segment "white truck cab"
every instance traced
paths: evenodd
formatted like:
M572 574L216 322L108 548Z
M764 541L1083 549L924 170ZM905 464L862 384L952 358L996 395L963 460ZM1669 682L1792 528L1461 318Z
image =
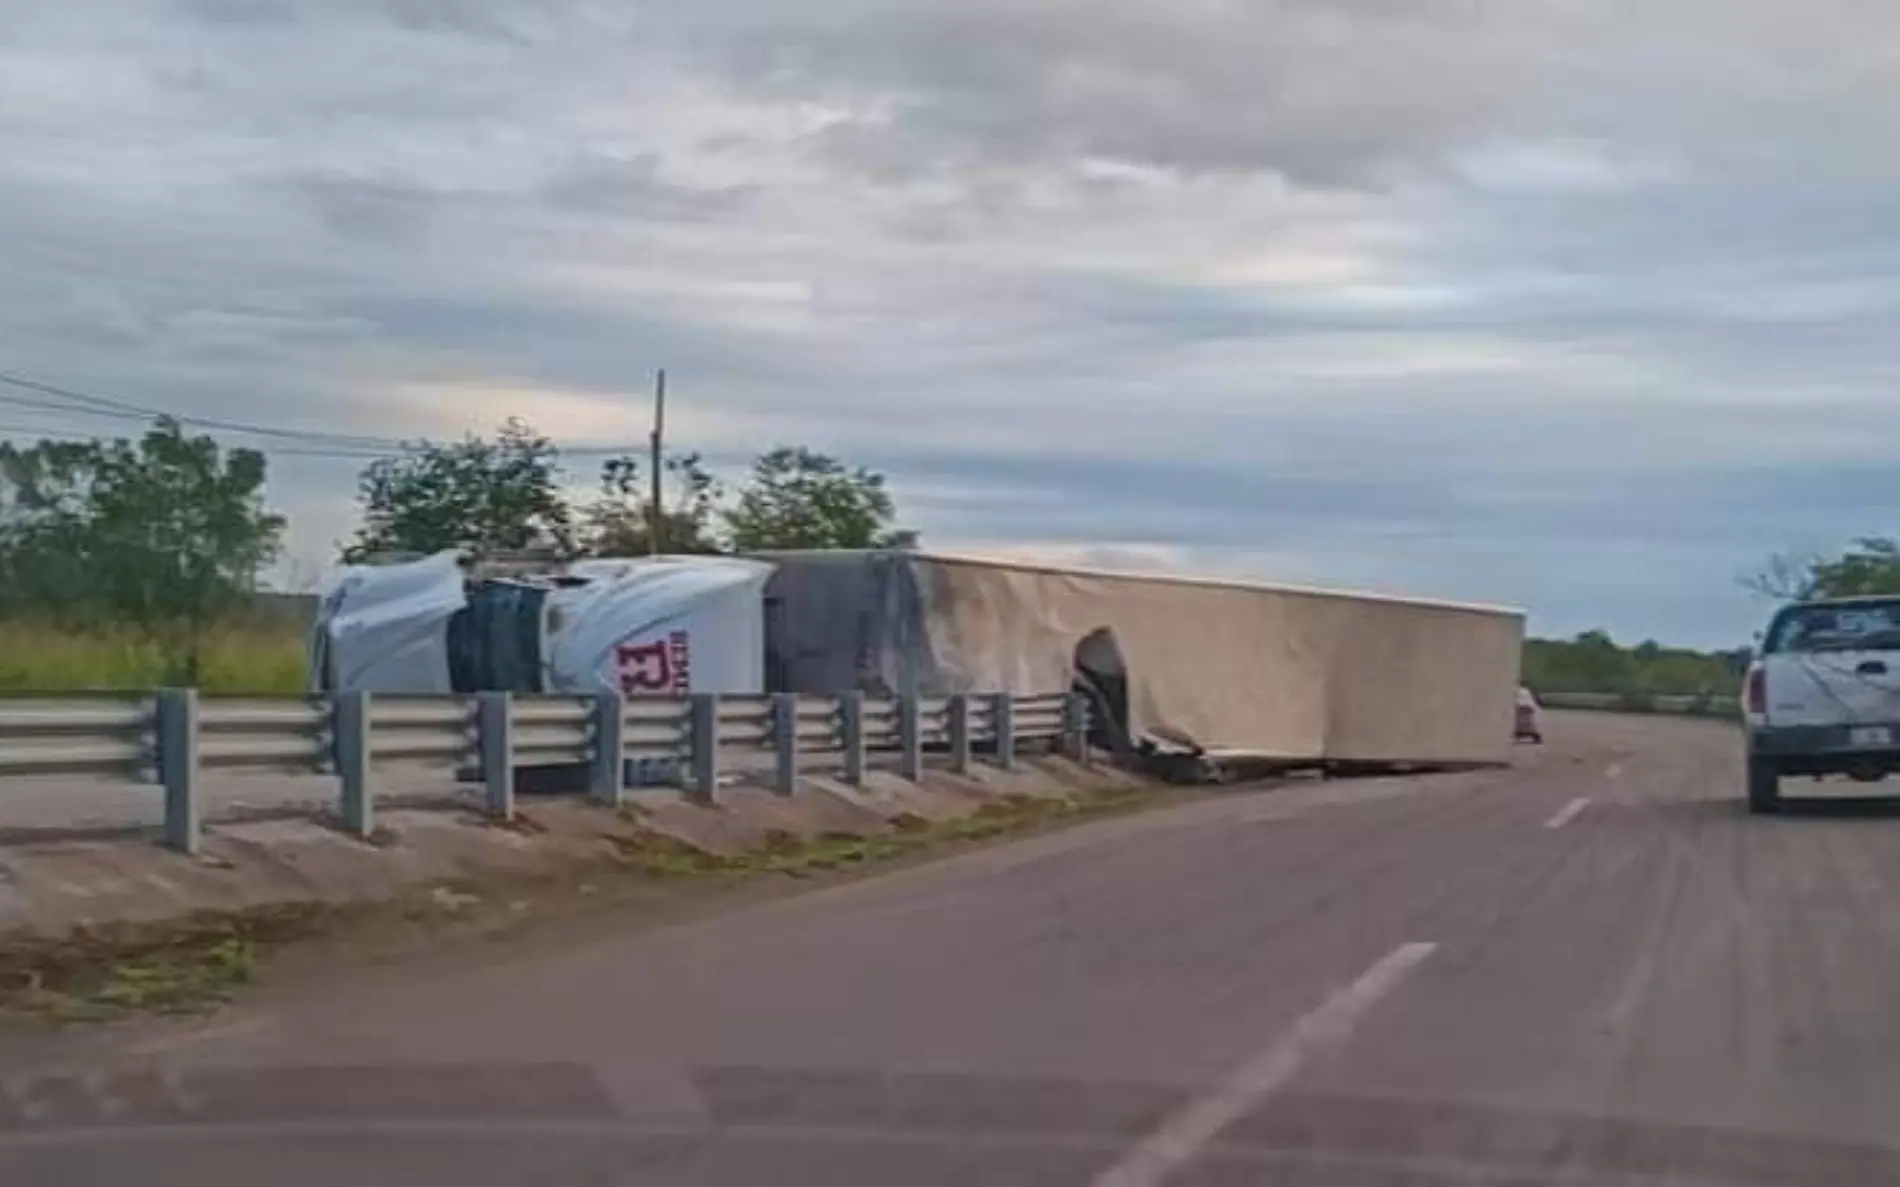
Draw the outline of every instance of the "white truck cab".
M1786 606L1775 614L1744 677L1742 707L1747 739L1747 799L1751 812L1772 813L1779 809L1782 776L1846 775L1860 782L1875 782L1900 771L1900 595L1806 601Z

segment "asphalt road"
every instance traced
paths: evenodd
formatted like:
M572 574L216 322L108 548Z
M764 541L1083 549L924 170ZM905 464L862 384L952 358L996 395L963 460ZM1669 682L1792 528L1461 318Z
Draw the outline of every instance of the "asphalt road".
M262 997L207 1023L86 1035L0 1057L0 1182L188 1184L824 1184L830 1187L985 1183L1208 1187L1215 1184L1872 1184L1900 1181L1900 813L1838 804L1765 821L1741 813L1738 737L1719 724L1559 715L1515 771L1250 793L1058 834L659 930L602 934L529 957L498 949L482 967L404 968Z

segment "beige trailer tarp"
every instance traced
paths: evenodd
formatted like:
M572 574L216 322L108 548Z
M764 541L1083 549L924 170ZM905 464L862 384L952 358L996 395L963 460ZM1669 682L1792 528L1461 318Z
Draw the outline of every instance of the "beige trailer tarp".
M1502 609L1237 583L1077 571L914 553L782 553L765 557L781 567L768 587L768 626L786 688L815 691L857 686L933 695L975 690L1050 691L1068 688L1079 666L1110 672L1118 659L1126 671L1129 732L1210 752L1235 752L1295 760L1408 763L1488 763L1509 758L1523 630L1522 614Z

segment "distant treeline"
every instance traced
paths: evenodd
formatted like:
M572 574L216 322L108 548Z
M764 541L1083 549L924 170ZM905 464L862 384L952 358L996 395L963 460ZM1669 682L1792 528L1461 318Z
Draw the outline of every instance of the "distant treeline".
M1577 692L1667 696L1734 695L1739 683L1737 652L1709 652L1667 647L1650 640L1631 647L1623 647L1604 631L1589 631L1571 640L1534 639L1526 641L1522 670L1524 683L1537 693Z

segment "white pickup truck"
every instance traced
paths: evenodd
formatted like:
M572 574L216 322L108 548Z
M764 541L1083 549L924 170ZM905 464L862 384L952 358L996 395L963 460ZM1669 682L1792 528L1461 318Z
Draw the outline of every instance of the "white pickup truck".
M1782 776L1846 775L1860 782L1875 782L1900 771L1900 596L1874 596L1801 602L1784 607L1774 616L1744 677L1742 703L1747 739L1747 801L1753 813L1778 811Z

